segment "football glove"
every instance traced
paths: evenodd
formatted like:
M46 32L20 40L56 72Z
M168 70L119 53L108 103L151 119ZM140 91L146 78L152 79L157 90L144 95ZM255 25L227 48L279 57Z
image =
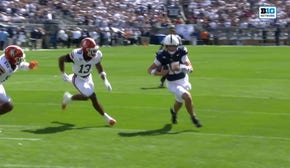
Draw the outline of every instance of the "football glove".
M62 73L62 77L65 82L71 82L72 80L72 78L68 75L66 73Z
M184 73L189 73L193 71L193 69L189 66L183 65L185 64L180 64L180 70Z
M38 67L38 62L36 61L31 61L30 63L29 61L29 65L28 68L31 69L37 69Z
M105 78L104 83L108 91L111 92L112 90L112 89L111 85L107 79L106 80Z

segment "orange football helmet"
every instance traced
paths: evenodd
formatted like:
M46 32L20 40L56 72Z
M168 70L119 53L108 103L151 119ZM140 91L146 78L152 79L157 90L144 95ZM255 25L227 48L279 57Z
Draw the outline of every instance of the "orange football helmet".
M4 54L7 59L10 63L10 64L17 65L18 65L24 60L25 56L24 51L19 46L13 45L9 45L11 46L6 47L4 51Z
M82 49L84 53L88 55L90 57L95 57L96 54L99 48L99 47L94 40L95 39L89 38L84 38L83 40L82 38L81 45L80 43Z

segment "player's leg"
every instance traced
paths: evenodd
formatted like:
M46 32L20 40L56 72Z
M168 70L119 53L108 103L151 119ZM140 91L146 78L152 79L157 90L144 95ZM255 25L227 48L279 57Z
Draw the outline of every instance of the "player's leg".
M90 96L89 97L90 101L91 100L93 106L97 112L103 116L105 112L104 111L102 106L98 101L95 93L94 93Z
M167 87L169 91L175 95L175 101L173 106L170 110L171 116L171 120L173 124L177 124L178 120L177 122L177 116L178 112L182 106L183 102L183 100L180 96L179 85L177 83L173 82L168 81L170 82L167 83Z
M160 82L160 86L158 87L164 87L164 85L167 75L165 75L161 77Z
M173 108L170 109L171 116L171 120L173 124L177 124L178 120L177 122L177 114L180 109L181 108L183 103L181 102L177 102L179 101L175 100Z
M189 91L191 88L191 86L187 79L184 79L184 81L174 82L169 82L167 83L169 91L173 93L175 95L175 99L176 101L174 105L174 111L177 116L178 109L179 111L180 107L181 109L182 103L186 103L185 104L186 109L190 116L193 122L197 127L201 127L201 125L197 118L195 113L191 95ZM172 118L175 116L173 115L171 116L173 116Z
M88 79L88 80L81 79L81 78L74 75L72 78L72 82L75 87L80 93L72 95L71 93L67 92L64 93L62 105L62 109L64 109L68 106L66 105L72 101L85 101L89 99L89 96L87 95L90 95L94 92L89 88L94 87L88 82L91 82L92 81Z
M13 107L13 103L12 103L10 98L7 96L4 88L3 85L0 85L0 115L2 115L10 111L12 111Z
M81 94L75 94L73 95L68 92L65 92L63 97L62 108L62 109L66 109L68 103L72 101L86 101L90 98Z
M192 100L191 94L189 92L185 92L182 96L183 99L185 104L186 109L189 114L190 115L193 122L197 127L201 127L202 126L198 119L197 118L194 110L194 106Z
M1 103L0 108L0 115L2 115L10 111L12 111L13 107L13 104L10 102L4 102L6 103Z
M116 120L110 116L104 111L103 107L99 102L97 98L95 93L94 93L90 96L89 97L91 101L93 106L97 112L103 116L108 123L110 125L114 125L116 122Z
M81 79L78 77L75 78L75 80L73 80L73 82L75 86L79 91L82 94L77 94L72 96L71 100L85 100L90 99L94 108L98 113L104 117L107 122L111 125L114 125L116 122L116 120L109 116L104 110L101 104L100 104L94 91L94 84L90 74L90 76L85 80Z
M160 78L160 83L159 87L162 88L164 87L164 84L166 80L167 76L168 75L165 75ZM158 68L157 66L157 71L160 72L163 70L161 69L167 69L166 66L159 66Z

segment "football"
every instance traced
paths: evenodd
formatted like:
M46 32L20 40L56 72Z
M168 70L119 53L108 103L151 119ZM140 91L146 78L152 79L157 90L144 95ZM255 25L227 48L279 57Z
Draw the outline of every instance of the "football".
M161 72L162 69L168 70L168 69L167 65L162 65L158 67L157 70L157 71Z

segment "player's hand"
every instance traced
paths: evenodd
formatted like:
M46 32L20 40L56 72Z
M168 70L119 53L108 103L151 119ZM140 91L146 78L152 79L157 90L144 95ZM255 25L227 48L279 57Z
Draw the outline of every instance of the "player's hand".
M107 79L106 80L105 78L104 83L108 91L111 92L112 90L112 89L111 85Z
M66 73L62 73L62 77L65 82L71 82L71 79Z
M169 72L169 70L163 67L162 67L160 71L162 77L163 76L164 76L168 74Z
M38 67L38 62L36 61L31 61L30 63L29 61L29 65L28 68L31 69L37 69Z
M180 65L180 70L184 73L191 73L193 70L191 66L187 66L183 64Z

